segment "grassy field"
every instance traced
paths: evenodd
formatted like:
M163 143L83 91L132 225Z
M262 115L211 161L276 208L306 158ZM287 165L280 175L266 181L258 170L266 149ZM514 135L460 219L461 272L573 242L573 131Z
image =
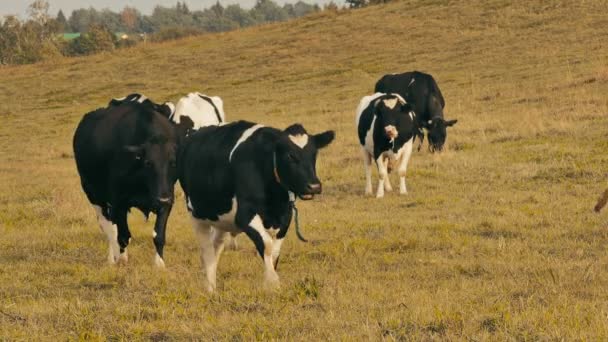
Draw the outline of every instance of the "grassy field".
M608 212L592 213L593 204L607 185L608 153L608 4L604 1L469 1L426 1L416 0L345 12L328 12L292 22L139 47L127 51L29 66L0 68L0 340L226 340L608 340ZM218 271L218 292L207 295L197 247L181 192L169 223L165 271L153 267L152 225L136 212L130 216L133 235L128 266L106 265L107 244L79 184L71 149L72 133L84 113L106 104L110 98L138 91L158 101L175 100L193 90L223 97L229 120L246 119L280 127L299 121L312 132L335 128L338 139L319 156L318 173L324 184L324 196L299 205L303 232L313 242L301 244L290 231L278 269L283 284L279 292L264 291L262 265L251 242L241 235L239 250L224 252ZM361 97L372 92L375 81L384 73L418 70L433 73L446 99L446 117L460 120L449 132L447 150L442 154L414 153L410 163L406 198L392 192L381 200L364 196L364 176L354 124L354 111Z

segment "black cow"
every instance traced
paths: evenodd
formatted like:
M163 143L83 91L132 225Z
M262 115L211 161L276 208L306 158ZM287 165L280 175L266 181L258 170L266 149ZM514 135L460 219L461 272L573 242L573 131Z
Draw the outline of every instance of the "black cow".
M383 76L375 85L375 91L383 93L396 93L402 96L408 103L412 105L417 116L418 126L428 131L429 149L432 152L442 150L447 137L447 127L453 126L458 120L445 120L443 110L445 106L445 102L437 83L431 75L416 71L399 74L391 74ZM421 129L416 133L420 140L418 151L421 147L424 139L424 134Z
M201 245L203 261L208 282L208 291L216 289L216 272L219 256L223 250L226 237L244 232L253 242L264 262L266 284L279 285L276 271L281 245L291 221L295 195L302 199L311 199L323 189L316 173L316 161L318 149L324 148L334 140L334 132L330 131L310 136L300 124L292 125L283 131L244 121L239 121L221 126L202 127L187 138L179 153L178 160L179 180L186 197L187 207L193 219L193 227Z
M384 191L393 191L388 175L391 170L391 164L396 163L400 180L400 194L406 194L407 190L405 182L405 177L414 139L414 135L418 130L417 126L416 115L411 106L398 94L391 94L378 93L363 97L357 109L356 120L359 141L361 145L363 154L366 178L365 194L372 194L371 171L371 158L375 160L378 168L379 182L376 197L380 198L384 196Z
M108 107L112 107L119 106L125 103L133 102L142 104L159 113L168 118L171 118L175 112L176 108L174 104L170 102L166 102L162 105L154 102L144 95L137 93L132 93L123 98L113 99L109 102Z
M127 246L131 236L127 222L127 214L132 207L139 208L147 217L151 211L157 215L153 234L156 250L155 263L159 266L164 266L163 255L166 224L173 205L174 187L177 177L176 165L177 141L175 130L164 115L153 110L149 106L135 101L96 110L85 115L77 127L73 140L74 154L83 189L97 213L98 220L102 230L107 236L109 244L109 262L127 261Z

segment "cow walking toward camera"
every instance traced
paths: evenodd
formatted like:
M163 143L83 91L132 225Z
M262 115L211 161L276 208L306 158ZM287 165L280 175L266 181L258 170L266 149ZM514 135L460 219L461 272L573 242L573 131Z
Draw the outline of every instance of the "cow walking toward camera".
M375 85L375 91L383 93L393 93L398 94L410 104L416 114L417 124L419 128L416 133L420 140L418 151L421 147L424 139L424 134L423 129L427 131L429 146L429 150L433 152L442 150L447 138L447 128L456 124L457 120L444 120L444 112L445 102L441 92L435 80L431 75L416 71L399 74L391 74L383 76Z
M399 95L393 94L376 93L370 96L363 97L357 109L356 116L356 123L358 130L358 137L361 145L364 162L366 180L365 193L372 194L371 170L371 160L374 159L377 165L379 180L376 197L380 198L384 196L385 191L393 191L388 175L395 164L400 180L400 194L407 194L405 179L408 163L411 156L414 134L417 130L416 121L416 115L409 104Z
M282 131L243 120L225 125L203 127L189 136L180 150L178 159L179 181L184 191L188 209L192 217L193 227L201 246L201 257L206 273L209 292L216 289L216 270L226 237L244 232L253 242L264 263L266 283L271 286L278 285L277 266L282 243L291 221L295 196L304 199L311 199L323 189L316 173L316 162L318 150L330 144L334 138L334 131L329 131L312 136L300 124L293 125Z
M131 208L137 208L147 216L153 212L157 215L152 239L156 248L155 263L159 266L164 266L163 255L166 225L174 200L174 184L177 178L176 164L177 140L175 129L163 113L156 111L154 107L137 101L128 101L88 113L81 120L74 135L73 144L75 158L83 189L96 212L102 232L106 234L109 245L108 261L113 264L119 261L127 262L127 248L131 236L127 222L127 215Z

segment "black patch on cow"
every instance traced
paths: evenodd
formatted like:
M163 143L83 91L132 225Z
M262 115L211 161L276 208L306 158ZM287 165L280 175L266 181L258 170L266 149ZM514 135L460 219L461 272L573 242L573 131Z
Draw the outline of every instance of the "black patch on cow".
M200 98L201 98L208 102L213 108L217 118L218 122L221 123L223 122L219 111L215 104L213 102L211 98L201 94L198 94Z

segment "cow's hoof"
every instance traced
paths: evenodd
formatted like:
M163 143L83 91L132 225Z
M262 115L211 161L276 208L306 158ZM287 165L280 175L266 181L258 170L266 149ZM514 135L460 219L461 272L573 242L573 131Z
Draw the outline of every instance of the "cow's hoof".
M128 263L128 254L126 250L118 256L117 263L126 264Z
M156 267L161 268L159 269L164 269L165 267L165 263L162 257L160 257L157 253L155 256L154 262Z
M265 280L264 284L266 289L271 290L276 290L280 288L280 283L278 275L275 273L267 273L265 276Z

